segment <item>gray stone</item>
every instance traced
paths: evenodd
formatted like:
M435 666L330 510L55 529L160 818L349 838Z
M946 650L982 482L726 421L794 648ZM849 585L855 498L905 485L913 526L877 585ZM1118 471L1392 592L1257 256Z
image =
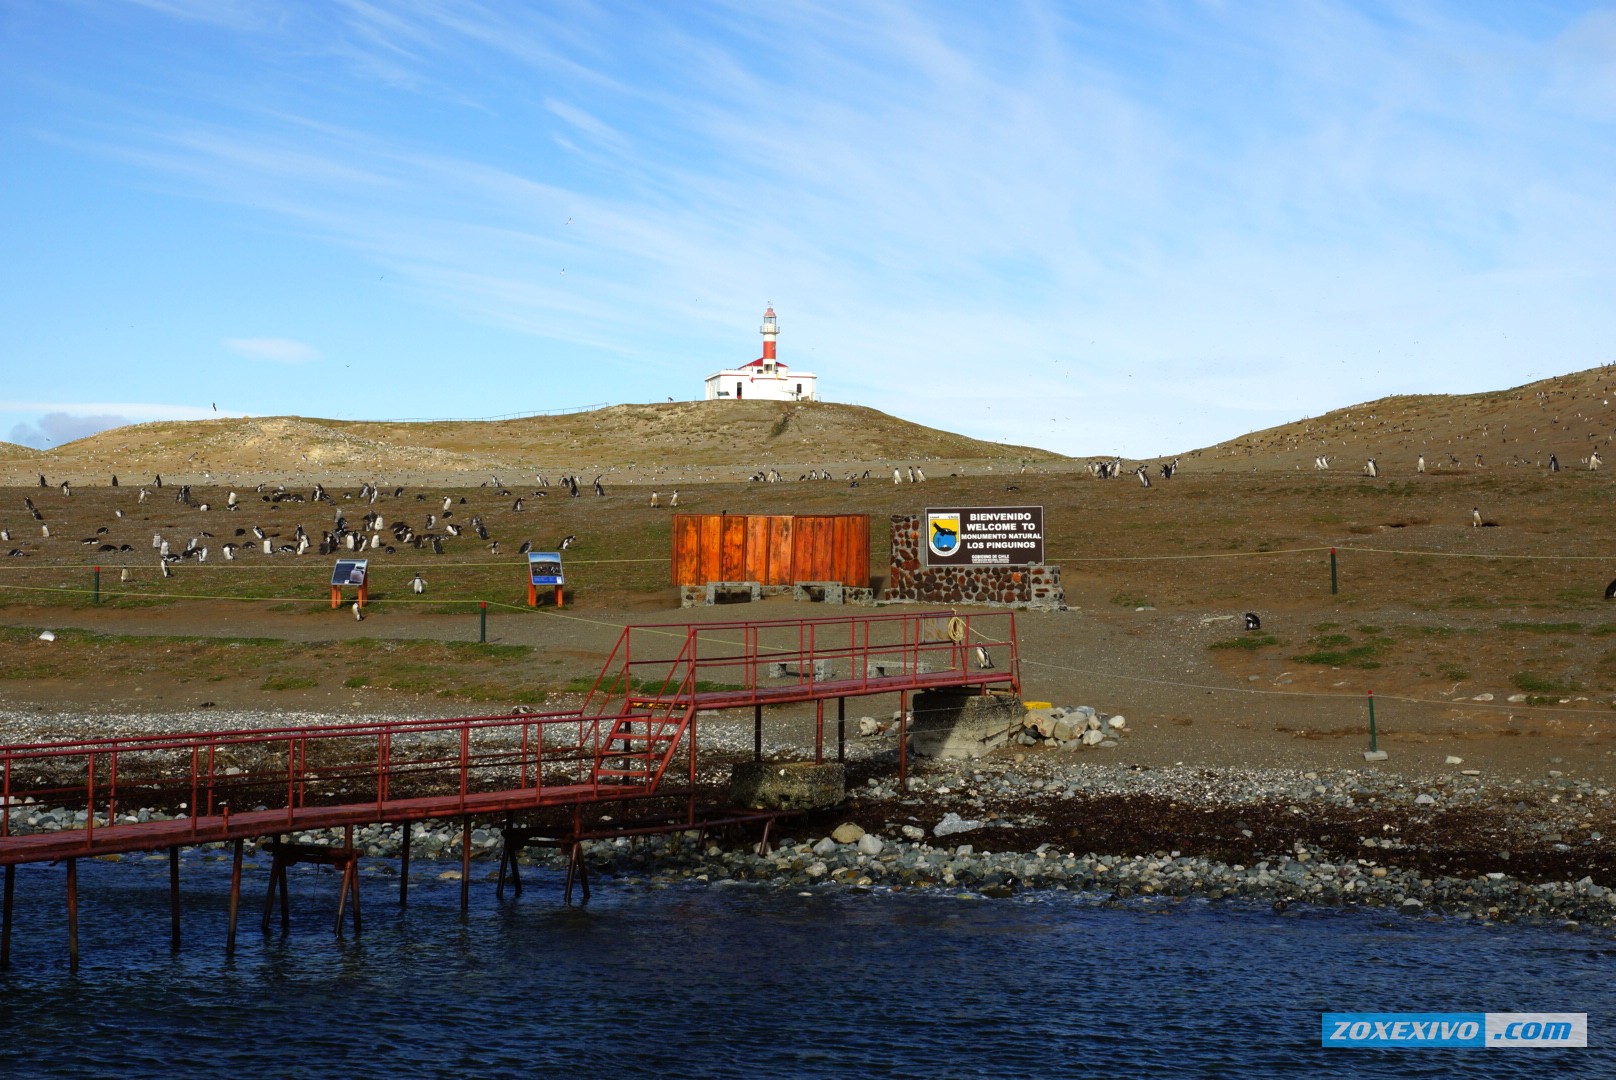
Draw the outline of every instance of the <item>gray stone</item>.
M943 818L932 830L935 836L940 837L971 831L981 828L983 824L981 821L962 819L957 813L950 811Z
M865 833L857 840L857 849L860 854L872 857L879 856L884 849L884 845L880 838L872 834Z
M812 847L813 854L824 856L832 854L837 850L838 844L834 838L830 837L824 837Z

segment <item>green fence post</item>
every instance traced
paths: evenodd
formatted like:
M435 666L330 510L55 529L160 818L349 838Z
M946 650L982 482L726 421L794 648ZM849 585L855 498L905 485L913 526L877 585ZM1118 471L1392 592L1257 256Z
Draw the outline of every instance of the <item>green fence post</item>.
M93 604L99 604L100 598L100 586L101 568L97 565L93 570Z
M480 616L479 639L479 643L486 643L487 605L485 600L480 603Z
M1338 583L1337 554L1336 549L1332 547L1330 553L1331 585L1331 594L1334 595L1338 594Z
M1370 751L1374 752L1378 751L1374 701L1372 689L1368 694L1369 725L1370 739Z

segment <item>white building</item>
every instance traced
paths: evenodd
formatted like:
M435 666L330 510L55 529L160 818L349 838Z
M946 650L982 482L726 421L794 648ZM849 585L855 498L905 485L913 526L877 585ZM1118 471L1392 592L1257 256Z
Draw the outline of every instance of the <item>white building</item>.
M771 305L765 313L761 330L764 340L762 357L740 367L716 372L705 379L705 399L788 401L817 401L817 375L807 372L793 372L776 358L776 339L778 331L775 314Z

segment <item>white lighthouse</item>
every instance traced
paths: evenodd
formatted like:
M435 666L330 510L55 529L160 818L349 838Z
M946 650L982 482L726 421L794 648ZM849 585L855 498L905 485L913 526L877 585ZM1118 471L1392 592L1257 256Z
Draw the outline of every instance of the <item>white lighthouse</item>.
M772 305L765 311L760 331L763 337L763 356L737 368L722 370L708 376L705 382L705 399L789 401L817 401L817 375L806 372L791 372L787 366L776 358L776 341L779 331Z

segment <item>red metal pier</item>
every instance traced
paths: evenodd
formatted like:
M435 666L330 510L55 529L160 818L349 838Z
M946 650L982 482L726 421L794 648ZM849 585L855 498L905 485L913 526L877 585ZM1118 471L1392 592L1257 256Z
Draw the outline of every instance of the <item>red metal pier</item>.
M336 925L350 896L355 930L360 926L353 827L461 818L462 908L468 903L472 819L502 819L506 825L500 887L524 843L552 843L569 851L568 901L575 878L584 886L582 840L771 822L779 813L697 803L698 716L713 709L753 708L755 757L761 759L763 706L814 702L816 715L815 760L825 758L825 702L836 701L838 758L843 744L846 699L897 693L905 719L911 692L946 688L1021 691L1014 613L927 611L805 619L627 626L582 707L560 712L138 736L0 747L0 865L5 868L0 937L0 970L9 963L16 864L65 862L70 956L77 963L76 859L160 849L169 850L174 944L179 942L178 852L186 845L232 843L233 862L228 949L235 944L243 840L269 837L273 862L263 922L267 929L278 887L286 920L286 866L301 860L334 865L344 874ZM49 832L27 832L26 814L45 808L74 810L80 826ZM286 843L287 833L343 828L341 847ZM599 808L624 804L642 807L636 820L599 821ZM180 807L186 817L140 820L140 807ZM401 903L407 894L410 829L403 830ZM899 780L906 780L907 729L899 722Z

